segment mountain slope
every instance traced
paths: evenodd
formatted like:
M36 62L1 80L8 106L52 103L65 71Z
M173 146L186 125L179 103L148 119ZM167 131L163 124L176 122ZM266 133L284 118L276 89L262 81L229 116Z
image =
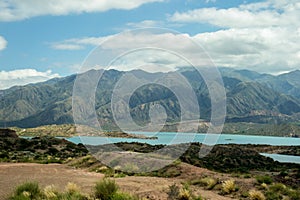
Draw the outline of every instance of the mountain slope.
M281 86L282 81L287 81L294 90L299 82L296 79L298 72L293 73L277 77L244 70L222 70L224 86L227 93L227 121L244 121L269 122L272 118L280 121L289 120L297 120L296 116L300 116L300 101L293 97L280 92L276 84ZM4 126L4 122L8 126L31 127L50 124L56 124L73 123L72 110L72 97L73 87L76 76L72 75L67 77L54 79L46 82L19 87L15 87L1 91L2 97L0 104L0 126ZM155 84L151 84L138 88L133 94L130 99L130 111L133 118L136 122L141 123L149 122L149 108L153 105L157 103L161 105L165 108L169 122L174 122L178 121L181 113L178 100L172 91L167 88ZM109 130L114 124L110 103L112 93L116 83L124 73L116 70L102 71L97 71L93 70L86 73L96 76L103 73L102 77L98 84L96 95L95 109L101 124L107 126ZM182 74L190 83L193 88L198 99L202 119L210 119L210 99L207 87L202 77L193 71L183 71ZM131 77L140 82L157 80L163 77L172 85L176 84L175 80L165 77L171 77L176 72L162 73L149 73L139 70L129 72Z

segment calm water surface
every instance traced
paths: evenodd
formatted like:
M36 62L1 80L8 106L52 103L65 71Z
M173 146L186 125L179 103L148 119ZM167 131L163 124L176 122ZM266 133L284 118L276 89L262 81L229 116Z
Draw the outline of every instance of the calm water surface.
M216 144L227 144L231 143L238 144L256 144L279 145L300 145L300 138L283 137L261 136L237 135L226 134L222 134L218 137L217 135L206 136L209 134L180 133L166 132L153 133L151 132L134 132L134 134L141 134L147 136L155 136L159 139L143 139L121 138L94 137L90 136L80 136L68 138L69 141L76 143L81 143L91 145L96 145L113 143L122 142L135 142L146 143L154 145L161 144L174 144L194 142L198 142L206 144L213 144L214 140L216 140Z
M275 154L261 153L261 155L269 157L273 159L274 160L284 163L296 163L300 164L300 156L283 155L281 154Z

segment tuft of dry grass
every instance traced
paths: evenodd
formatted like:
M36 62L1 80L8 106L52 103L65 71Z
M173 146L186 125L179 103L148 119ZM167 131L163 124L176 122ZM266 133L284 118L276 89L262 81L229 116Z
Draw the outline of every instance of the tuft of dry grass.
M179 200L188 200L192 199L190 191L188 189L182 188L179 193Z
M235 191L236 190L236 186L235 181L231 179L232 180L227 180L222 183L222 190L225 194L229 194Z
M57 196L57 192L54 186L52 185L48 185L50 186L46 186L43 191L43 193L47 199L56 198Z
M66 186L65 191L70 194L80 193L81 191L79 187L79 185L78 187L75 183L69 182Z
M266 199L263 193L257 190L253 189L249 191L249 194L250 200L264 200Z

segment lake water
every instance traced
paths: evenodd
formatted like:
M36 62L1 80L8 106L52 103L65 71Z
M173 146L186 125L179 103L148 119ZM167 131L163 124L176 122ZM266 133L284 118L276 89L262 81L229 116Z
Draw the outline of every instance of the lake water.
M143 139L121 138L94 137L90 136L81 136L73 137L66 139L74 143L81 143L91 145L96 145L112 143L123 142L134 142L147 143L152 145L163 144L174 144L194 142L198 142L206 144L227 144L231 143L238 144L256 144L279 145L288 145L286 146L295 145L300 145L300 138L283 137L261 136L237 135L225 134L221 134L218 138L218 135L210 134L205 134L183 133L161 132L157 133L145 132L134 132L134 134L141 134L147 136L155 136L159 139Z
M239 135L226 134L216 135L211 134L209 137L208 134L183 133L165 132L154 133L150 132L134 132L134 134L140 134L151 137L155 136L159 139L143 139L121 138L109 138L105 137L85 136L80 136L65 138L69 141L77 144L81 143L89 145L97 145L113 143L124 142L132 142L147 143L152 145L163 144L167 145L170 144L177 144L182 143L197 142L207 144L245 144L261 144L283 146L300 146L300 138L283 137L261 136ZM269 157L280 162L296 163L300 163L300 156L293 156L277 154L271 154L261 153L261 155ZM29 139L32 137L26 137Z
M134 132L134 134L140 134L151 137L155 136L159 139L143 139L121 138L93 137L91 136L80 136L68 138L66 139L74 143L81 143L91 145L97 145L113 143L124 142L132 142L147 143L152 145L163 144L176 144L183 143L196 142L213 145L214 144L231 144L229 143L237 144L262 144L271 145L288 146L292 145L296 146L300 145L300 138L283 137L261 136L239 135L223 134L219 135L213 135L207 136L208 134L181 133L163 132L155 133L147 132ZM276 154L268 154L262 153L260 154L269 157L280 162L299 163L300 165L300 156L292 156Z
M274 160L284 163L296 163L300 164L300 156L283 155L281 154L275 154L261 153L261 155L269 157L273 159Z

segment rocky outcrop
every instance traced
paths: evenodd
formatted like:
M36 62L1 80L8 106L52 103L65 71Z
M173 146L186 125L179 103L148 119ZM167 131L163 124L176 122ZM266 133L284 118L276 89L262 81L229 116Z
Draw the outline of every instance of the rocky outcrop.
M18 138L18 134L17 136L16 131L9 129L0 129L0 137L3 137L1 138L5 137Z

